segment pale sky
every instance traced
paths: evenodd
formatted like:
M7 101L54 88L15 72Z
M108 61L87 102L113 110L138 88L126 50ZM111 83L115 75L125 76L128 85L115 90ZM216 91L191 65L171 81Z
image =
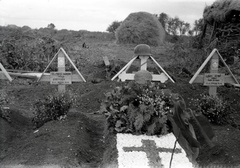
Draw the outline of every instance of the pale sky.
M211 5L216 0L0 0L0 25L3 26L14 24L21 27L25 25L34 28L47 27L48 24L53 23L58 30L64 29L75 30L102 31L100 32L106 31L107 27L114 21L123 21L130 13L143 11L155 14L165 13L172 17L178 16L182 20L191 24L192 25L196 19L202 18L203 11L206 5Z

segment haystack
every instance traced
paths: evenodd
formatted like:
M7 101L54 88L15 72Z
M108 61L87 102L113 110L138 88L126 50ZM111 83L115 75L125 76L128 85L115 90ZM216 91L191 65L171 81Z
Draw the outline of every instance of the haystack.
M209 42L209 49L218 48L222 56L226 59L228 64L230 64L234 63L235 58L239 57L240 58L239 50L240 44L240 1L238 0L217 0L210 6L206 6L204 10L203 17L205 24L205 31L208 26L211 30L211 36ZM204 30L203 35L206 34Z
M240 22L240 1L238 0L216 0L211 6L207 6L205 7L203 16L205 21L209 24L213 25L214 22L220 23L227 22Z
M163 27L159 21L158 21L157 17L149 13L145 12L138 12L136 13L131 13L123 22L116 31L116 35L117 43L132 44L146 44L154 46L162 45L164 41L165 37L165 31Z

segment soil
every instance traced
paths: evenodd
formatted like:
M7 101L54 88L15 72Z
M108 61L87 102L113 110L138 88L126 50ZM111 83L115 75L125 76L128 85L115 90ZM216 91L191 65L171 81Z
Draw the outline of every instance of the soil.
M101 102L104 98L104 94L120 83L106 79L105 68L100 61L94 64L86 63L82 71L87 83L75 83L67 87L67 90L71 90L78 95L77 102L70 110L66 118L62 120L50 121L46 123L41 127L36 129L31 122L34 115L32 109L32 105L36 99L40 99L49 94L56 92L57 86L50 85L49 83L40 83L27 79L16 78L12 83L1 80L0 88L6 92L10 100L8 105L10 114L9 116L10 120L0 118L0 167L9 167L13 166L24 167L32 167L36 166L51 167L84 167L88 168L93 167L112 167L116 166L117 152L115 148L116 142L113 135L107 132L105 117L103 114L98 113ZM200 150L200 154L198 158L198 163L202 165L210 165L235 166L240 165L240 145L239 141L240 137L239 123L240 114L236 113L232 115L235 120L235 124L229 124L221 126L216 125L212 125L215 135L213 142L214 148L202 147ZM192 108L190 103L192 98L198 98L200 94L208 92L208 88L197 84L192 85L188 84L190 77L179 74L174 74L169 67L165 70L173 75L177 83L166 82L166 86L176 93L180 93L186 101L187 105ZM224 86L218 88L218 93L230 99L232 103L232 107L238 112L240 108L240 93L239 89ZM103 52L112 53L106 50L111 44L105 45ZM103 46L99 43L94 45L100 47ZM126 62L131 59L121 58ZM91 44L88 50L91 50ZM130 48L126 48L130 52ZM116 48L116 45L111 46Z

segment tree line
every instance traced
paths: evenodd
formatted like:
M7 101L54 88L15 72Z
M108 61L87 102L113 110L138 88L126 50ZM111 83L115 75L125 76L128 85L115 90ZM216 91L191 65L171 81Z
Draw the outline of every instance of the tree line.
M188 35L192 36L195 35L199 35L201 31L202 31L204 26L203 19L201 18L197 20L195 20L194 25L194 26L191 30L191 27L189 23L182 20L178 17L176 16L173 18L166 14L167 13L162 13L160 14L154 14L158 19L167 33L171 35ZM122 21L113 21L106 30L107 31L111 33L115 33L116 29L121 25Z

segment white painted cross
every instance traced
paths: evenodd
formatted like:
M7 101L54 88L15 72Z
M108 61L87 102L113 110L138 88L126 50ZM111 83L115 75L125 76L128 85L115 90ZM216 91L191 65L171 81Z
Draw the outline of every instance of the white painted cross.
M51 83L49 84L58 85L58 91L61 92L65 92L65 85L72 84L72 82L86 82L86 81L79 71L70 58L64 50L63 48L60 48L58 52L55 55L46 68L43 72L38 81L46 81ZM56 58L57 58L58 64L58 71L56 72L50 72L50 76L45 73L49 67ZM77 74L72 74L72 72L66 72L65 69L65 58L67 58L67 59L74 68L76 70Z
M189 82L190 84L195 83L201 83L205 86L209 86L209 95L216 97L217 93L217 87L220 86L225 85L223 84L228 83L234 85L239 84L237 80L233 74L230 69L225 62L220 54L217 49L214 49L206 59L194 75ZM230 75L226 75L218 72L219 63L219 59L221 60L224 65L227 69ZM202 75L200 75L200 73L202 70L211 59L210 69L210 73L206 73Z
M161 167L168 168L170 164L171 158L172 158L171 168L192 168L193 166L187 157L185 152L177 142L174 152L173 149L176 139L172 133L166 135L158 137L156 136L139 135L125 134L117 134L117 139L118 161L118 168L140 168L138 167L144 168ZM171 156L173 151L173 157Z
M125 65L115 76L111 79L112 81L118 77L121 81L131 80L135 80L135 73L127 73L128 70L132 64L136 59L140 59L140 68L139 72L146 72L147 70L147 62L148 60L152 60L162 72L161 74L151 74L152 78L151 77L151 81L161 81L159 82L163 83L169 79L174 83L175 83L173 79L168 74L159 64L151 55L138 55L140 56L136 56ZM147 74L145 73L142 75ZM140 75L139 73L138 75Z
M125 65L112 79L113 80L118 77L121 81L131 80L135 80L136 82L140 84L144 84L150 81L159 81L162 83L163 83L169 79L174 83L176 83L174 81L167 73L158 63L152 56L150 49L150 46L146 44L138 44L134 49L134 53L136 56ZM163 73L157 74L153 74L147 70L147 66L148 60L153 61L153 63L157 65L157 66L162 72ZM136 59L140 59L140 70L136 73L127 73L127 72L132 64Z

